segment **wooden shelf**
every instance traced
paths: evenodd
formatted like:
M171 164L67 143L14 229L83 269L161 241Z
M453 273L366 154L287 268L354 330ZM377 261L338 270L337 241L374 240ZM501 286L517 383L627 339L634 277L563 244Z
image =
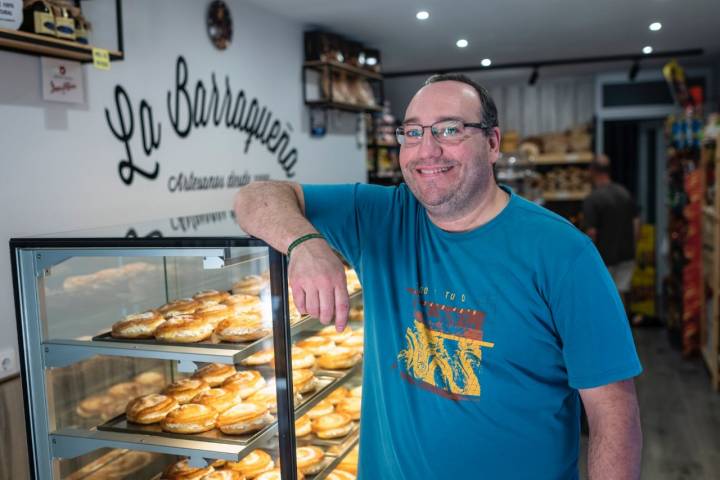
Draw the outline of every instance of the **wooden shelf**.
M318 60L316 61L308 61L304 62L304 67L309 68L318 69L318 70L326 68L333 70L342 71L358 76L376 80L382 80L382 75L375 72L334 61L322 61Z
M92 54L93 46L85 45L76 42L54 38L49 36L0 28L0 50L4 50L17 52L39 56L44 56L77 61L85 63L92 62ZM120 51L109 50L111 61L116 60L122 60L124 57L124 53Z
M353 112L378 112L382 111L382 107L378 106L357 105L353 104L337 102L331 102L324 100L317 100L313 101L306 101L305 104L310 107L315 108L335 109Z
M546 201L552 201L556 202L567 201L581 201L585 199L589 194L589 192L582 191L584 192L542 192L542 199Z
M580 152L576 153L554 154L542 154L529 158L535 165L554 165L577 164L588 164L593 160L594 156L592 152Z

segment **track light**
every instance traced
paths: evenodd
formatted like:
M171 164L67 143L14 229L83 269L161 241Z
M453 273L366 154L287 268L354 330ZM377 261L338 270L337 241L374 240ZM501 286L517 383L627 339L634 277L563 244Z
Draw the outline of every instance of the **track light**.
M530 77L528 83L531 86L535 85L538 79L539 75L539 71L538 67L534 67Z
M630 70L629 71L629 80L634 82L638 74L640 67L639 62L640 61L636 60L632 63Z

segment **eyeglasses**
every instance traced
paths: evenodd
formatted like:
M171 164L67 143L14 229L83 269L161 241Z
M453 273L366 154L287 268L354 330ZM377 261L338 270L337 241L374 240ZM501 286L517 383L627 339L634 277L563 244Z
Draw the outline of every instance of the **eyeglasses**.
M428 126L417 124L406 124L396 129L396 136L397 140L400 145L416 145L421 143L425 129L429 127L433 136L438 142L446 144L454 144L459 143L467 137L466 128L476 128L487 131L493 128L484 123L467 123L457 120L446 120L440 121Z

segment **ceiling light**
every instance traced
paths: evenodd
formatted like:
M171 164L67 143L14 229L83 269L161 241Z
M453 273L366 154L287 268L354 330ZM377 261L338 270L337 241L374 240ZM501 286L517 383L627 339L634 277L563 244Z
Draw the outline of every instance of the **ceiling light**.
M650 54L653 52L653 48L650 46L645 46L644 48L643 46L642 52L645 54Z
M419 20L426 20L428 19L430 15L429 12L425 11L419 11L418 13L417 11L416 18Z
M652 31L657 31L661 30L662 26L663 25L659 22L654 22L649 25L649 29Z
M468 41L465 39L459 39L456 43L457 47L462 48L464 48L468 46Z
M481 65L484 67L487 67L491 65L492 63L491 59L487 58L486 58L481 61Z

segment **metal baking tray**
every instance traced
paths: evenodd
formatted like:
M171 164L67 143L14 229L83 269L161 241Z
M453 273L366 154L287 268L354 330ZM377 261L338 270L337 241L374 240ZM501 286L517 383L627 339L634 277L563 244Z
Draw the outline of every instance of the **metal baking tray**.
M127 421L125 414L121 414L96 428L101 431L132 434L141 434L166 438L200 440L210 442L227 444L232 443L245 446L261 441L278 429L276 420L266 426L260 431L243 435L227 435L216 429L201 433L191 434L184 434L163 432L159 424L145 425L137 424ZM318 402L331 391L338 387L354 374L357 370L358 365L345 371L316 371L315 375L320 385L314 391L304 395L301 401L295 406L298 417Z

